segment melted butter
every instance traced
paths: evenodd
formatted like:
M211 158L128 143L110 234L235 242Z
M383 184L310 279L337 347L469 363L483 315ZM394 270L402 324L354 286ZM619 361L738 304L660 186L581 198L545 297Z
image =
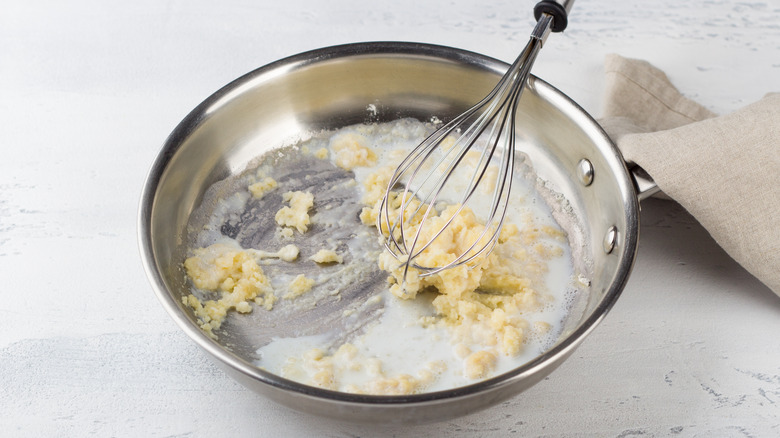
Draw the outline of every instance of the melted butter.
M360 218L364 225L316 246L339 247L337 258L331 252L285 258L274 252L285 264L323 260L322 274L303 278L264 269L273 290L289 289L285 300L307 310L329 296L339 300L342 288L362 281L366 265L355 264L359 260L388 271L386 286L381 293L341 310L342 319L350 321L378 306L382 309L354 336L344 339L337 331L325 329L309 335L276 337L258 349L257 365L281 376L307 384L345 392L383 394L404 394L446 389L469 384L513 369L542 353L558 337L566 310L565 292L573 280L571 257L565 234L561 232L545 202L536 194L531 178L517 177L513 187L514 196L500 242L492 254L475 267L444 271L442 275L420 279L413 271L404 284L396 262L388 253L377 250L376 207L385 192L391 173L406 153L430 132L430 126L416 121L403 120L386 124L350 126L305 146L312 156L353 172L355 178L343 184L357 187L357 203L364 205ZM478 233L483 229L478 212L485 211L491 202L488 196L476 197L458 220L461 232ZM310 226L338 228L345 216L341 209L318 205L315 196L312 214L301 234ZM446 262L458 248L459 233L453 233L425 254L431 264ZM226 206L214 210L227 218L251 197L248 193L225 196ZM297 219L279 222L281 229L299 228ZM308 215L311 204L300 202L299 210ZM293 211L293 195L285 193L285 200ZM264 184L253 189L266 193ZM307 233L287 238L307 238ZM208 223L219 224L219 218ZM291 285L301 283L302 289Z

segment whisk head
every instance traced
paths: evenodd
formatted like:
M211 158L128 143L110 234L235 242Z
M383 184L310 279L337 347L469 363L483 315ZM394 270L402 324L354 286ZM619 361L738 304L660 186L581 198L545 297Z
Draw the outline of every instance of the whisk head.
M379 209L377 228L386 236L385 247L404 268L404 280L410 267L418 270L421 278L461 265L477 266L497 244L510 200L515 158L515 138L517 106L522 90L527 81L531 66L541 46L541 40L532 38L524 50L493 90L481 101L437 130L407 155L392 175ZM439 249L443 246L449 255L443 258L425 257L426 251L434 249L438 240ZM463 220L473 223L475 217L480 226L464 230Z

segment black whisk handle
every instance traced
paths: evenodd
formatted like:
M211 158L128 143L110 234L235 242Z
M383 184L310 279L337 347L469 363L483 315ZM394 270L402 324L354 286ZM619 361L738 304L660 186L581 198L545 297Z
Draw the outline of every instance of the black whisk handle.
M550 30L553 32L561 32L567 27L568 21L567 17L575 0L541 0L534 8L534 16L537 21L544 13L551 15L553 18L552 26Z

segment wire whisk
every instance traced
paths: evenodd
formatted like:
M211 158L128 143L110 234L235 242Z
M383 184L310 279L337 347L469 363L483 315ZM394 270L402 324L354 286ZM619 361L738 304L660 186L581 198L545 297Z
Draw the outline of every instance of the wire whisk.
M385 247L404 268L403 275L404 281L410 268L418 269L420 277L429 276L460 265L475 266L489 254L497 244L510 202L510 195L515 164L515 139L518 102L538 53L550 32L561 32L566 26L568 13L574 1L543 0L534 9L537 22L527 45L495 87L484 99L437 130L410 152L394 171L379 209L377 228L386 235ZM490 200L489 206L483 206L478 213L485 225L476 235L462 236L467 242L460 244L458 253L446 263L428 265L417 261L420 255L445 233L456 232L449 229L461 215L474 213L471 205L488 196Z

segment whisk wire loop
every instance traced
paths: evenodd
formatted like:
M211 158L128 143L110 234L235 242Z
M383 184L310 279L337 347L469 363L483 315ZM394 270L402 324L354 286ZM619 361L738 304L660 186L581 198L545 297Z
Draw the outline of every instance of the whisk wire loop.
M388 233L384 246L404 268L404 282L410 268L419 270L419 276L424 277L464 264L473 269L479 257L490 253L497 244L509 205L515 158L515 135L518 103L532 66L552 23L552 19L544 13L525 48L491 92L478 103L450 121L429 136L408 155L394 171L379 207L376 227ZM450 261L440 266L425 266L415 260L432 245L464 210L475 195L479 187L492 181L491 203L485 214L484 227L472 241ZM423 230L432 217L441 214L437 206L450 184L459 184L458 166L474 164L474 170L465 186L454 210L447 210L449 215L434 233ZM475 149L481 152L477 161L472 153ZM395 190L401 184L404 190ZM408 232L416 226L412 234Z

